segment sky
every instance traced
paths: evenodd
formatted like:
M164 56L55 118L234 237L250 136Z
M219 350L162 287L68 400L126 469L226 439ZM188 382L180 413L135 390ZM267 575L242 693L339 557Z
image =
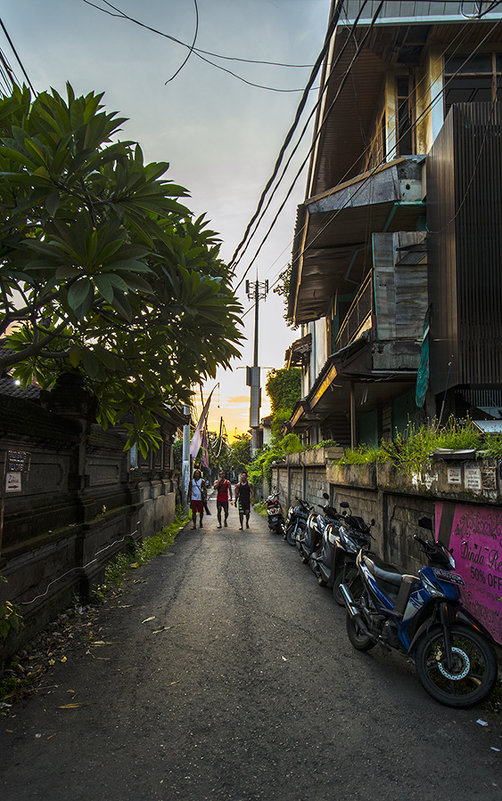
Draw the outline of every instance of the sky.
M191 192L187 204L196 215L206 213L210 228L217 232L222 242L221 257L229 261L257 205L300 101L301 91L283 93L252 87L193 55L174 79L188 52L186 48L123 19L111 16L79 0L3 0L1 17L36 91L53 87L63 93L66 80L80 93L103 90L106 108L128 118L122 137L140 142L146 160L170 162L168 177ZM198 8L197 48L232 57L312 65L322 47L331 0L196 0L112 0L113 5L145 24L187 43L193 41ZM209 418L209 429L217 431L221 414L229 436L249 429L249 395L244 367L253 361L254 310L243 316L245 340L242 346L242 359L203 386L205 396L216 385ZM290 261L297 204L304 200L306 177L304 170L272 233L246 277L272 284ZM264 386L268 369L284 367L284 352L298 334L285 325L283 299L271 292L260 306L259 355L262 389L262 417L269 412ZM242 63L206 56L249 81L280 89L303 89L312 70ZM237 268L237 281L251 261L310 146L312 135L309 129L265 219ZM1 30L0 45L19 78L23 74ZM246 312L252 305L245 295L245 282L237 292ZM312 91L310 105L302 117L299 134L318 93ZM110 10L102 0L92 0L97 6Z

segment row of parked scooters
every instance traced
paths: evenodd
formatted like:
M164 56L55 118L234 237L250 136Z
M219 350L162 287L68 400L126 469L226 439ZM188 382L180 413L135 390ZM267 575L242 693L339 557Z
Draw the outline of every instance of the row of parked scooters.
M267 500L267 517L270 530L282 536L292 546L296 546L304 563L309 565L321 586L331 588L335 602L347 609L347 634L354 648L366 652L379 643L389 649L398 650L414 660L418 677L425 690L436 700L449 706L465 708L483 701L493 690L497 680L498 669L493 637L461 604L461 588L464 584L463 578L455 572L455 559L444 545L432 537L432 520L422 517L417 524L430 532L427 539L413 535L428 563L415 575L408 575L395 566L384 562L371 549L373 520L368 524L360 517L353 514L348 502L340 502L340 512L330 505L327 492L323 496L327 503L317 513L312 504L297 497L284 520L279 494L275 492Z

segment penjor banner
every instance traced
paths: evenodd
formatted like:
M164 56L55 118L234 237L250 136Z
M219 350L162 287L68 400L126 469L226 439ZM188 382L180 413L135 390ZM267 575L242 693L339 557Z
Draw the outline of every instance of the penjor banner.
M202 443L202 438L206 420L208 415L211 398L214 391L213 388L204 406L201 415L192 438L190 448L190 455L194 460L197 456Z

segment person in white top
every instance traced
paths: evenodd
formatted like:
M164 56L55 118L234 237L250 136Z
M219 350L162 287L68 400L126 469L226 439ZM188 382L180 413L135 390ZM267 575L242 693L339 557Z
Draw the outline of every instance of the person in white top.
M196 528L197 513L200 515L200 528L203 527L204 502L206 490L205 483L202 477L200 470L196 469L189 484L189 494L192 512L192 520L193 524L192 529Z

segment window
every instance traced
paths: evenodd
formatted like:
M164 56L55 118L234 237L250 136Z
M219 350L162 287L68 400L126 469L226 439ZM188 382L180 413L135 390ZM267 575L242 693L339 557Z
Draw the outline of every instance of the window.
M406 155L412 155L414 151L413 136L412 114L411 112L413 87L409 76L398 76L397 79L397 148L397 155L401 156Z
M493 53L482 53L471 56L467 54L446 57L444 74L445 82L444 103L446 116L452 104L464 102L490 102L502 99L502 55Z

